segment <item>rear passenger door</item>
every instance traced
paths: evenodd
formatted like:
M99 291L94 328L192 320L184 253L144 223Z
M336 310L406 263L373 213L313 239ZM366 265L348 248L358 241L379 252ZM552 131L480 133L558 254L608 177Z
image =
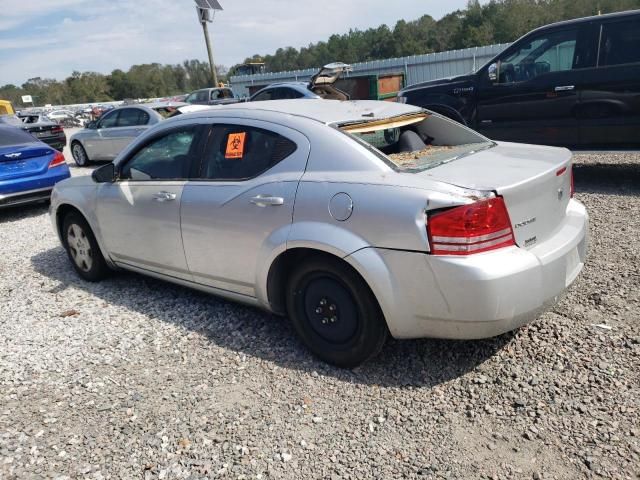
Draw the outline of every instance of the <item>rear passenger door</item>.
M581 99L579 114L581 144L595 147L608 146L636 145L640 143L639 131L640 125L640 15L599 23L594 26L598 47L597 66L584 72L583 77L585 84Z
M306 167L310 149L309 141L304 135L287 127L254 120L239 120L229 118L212 125L209 143L200 164L198 178L187 183L183 191L181 213L182 236L188 265L195 282L252 297L256 297L255 284L258 269L266 266L258 264L261 253L270 252L277 246L285 245L292 220L294 203L297 187Z

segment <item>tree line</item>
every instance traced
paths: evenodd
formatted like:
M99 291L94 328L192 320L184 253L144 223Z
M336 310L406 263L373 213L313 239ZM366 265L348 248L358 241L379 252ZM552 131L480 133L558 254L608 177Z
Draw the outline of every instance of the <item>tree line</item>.
M246 59L244 63L264 61L266 70L272 72L312 68L336 61L352 63L438 52L513 41L536 27L563 20L632 9L640 8L640 0L493 0L481 5L478 0L470 0L466 9L454 11L437 21L427 14L414 21L399 20L392 29L387 24L365 30L351 30L345 34L334 34L326 41L322 41L297 49L293 47L281 48L274 53L263 56L257 54ZM229 70L233 76L235 66Z
M399 20L392 29L387 24L365 30L351 30L345 34L333 34L328 40L310 44L299 49L293 47L281 48L274 53L265 56L255 55L246 59L244 63L260 61L265 63L266 71L273 72L317 67L335 61L351 63L414 55L493 44L511 42L536 27L562 20L631 9L640 8L640 0L492 0L484 4L471 0L465 9L457 10L436 21L429 14L412 21ZM7 85L0 87L0 99L7 99L21 107L21 95L32 95L37 105L53 104L93 103L130 98L145 98L162 97L184 93L211 85L208 63L197 60L189 60L177 65L163 65L156 63L132 66L127 72L117 69L107 75L94 72L75 72L63 81L39 77L30 79L21 86ZM226 70L220 65L217 70L224 75ZM235 71L232 66L230 76Z
M22 95L32 95L35 105L42 106L47 104L60 105L83 103L97 103L115 100L164 97L188 92L211 85L209 63L196 60L186 60L182 64L172 65L163 65L156 63L132 66L127 72L117 69L106 75L94 72L82 72L74 71L71 76L62 81L38 77L30 79L20 86L10 84L0 87L0 99L10 100L16 107L24 106L21 99ZM218 70L223 76L226 72L225 67L217 66Z

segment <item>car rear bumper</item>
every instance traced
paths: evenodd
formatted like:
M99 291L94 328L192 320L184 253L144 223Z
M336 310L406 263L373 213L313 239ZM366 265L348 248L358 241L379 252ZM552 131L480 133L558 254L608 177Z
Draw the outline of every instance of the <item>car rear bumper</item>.
M66 138L65 134L57 137L50 137L40 138L40 140L59 151L62 151L63 149L66 145Z
M49 199L52 190L55 184L60 181L70 177L69 167L65 164L50 168L46 173L41 175L8 180L4 181L0 181L0 208L36 202Z
M362 272L377 272L368 276L367 280L379 301L391 333L395 338L412 338L429 337L459 339L488 338L517 328L531 321L557 302L582 269L588 251L588 216L586 210L579 202L572 200L567 207L567 219L554 235L530 250L512 247L465 257L432 256L424 253L375 249L360 250L348 258ZM381 261L385 266L371 267Z

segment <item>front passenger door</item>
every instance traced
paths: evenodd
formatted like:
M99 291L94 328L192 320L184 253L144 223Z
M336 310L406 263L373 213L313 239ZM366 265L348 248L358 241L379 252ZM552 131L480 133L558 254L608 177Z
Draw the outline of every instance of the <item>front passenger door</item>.
M101 234L112 259L123 267L133 267L144 272L152 272L183 279L191 280L187 266L183 248L180 226L180 210L185 182L193 175L193 169L201 155L203 126L182 126L160 132L118 166L118 180L113 183L99 184L96 211Z
M114 110L104 114L98 119L95 130L87 138L85 142L85 147L90 158L96 160L112 159L108 157L109 145L108 141L110 130L117 127L117 123L120 110Z

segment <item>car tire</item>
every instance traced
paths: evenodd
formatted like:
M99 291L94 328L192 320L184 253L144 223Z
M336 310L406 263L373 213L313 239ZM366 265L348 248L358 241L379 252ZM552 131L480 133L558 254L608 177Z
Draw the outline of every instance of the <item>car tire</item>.
M85 280L92 282L97 282L107 277L110 271L103 256L93 233L87 222L79 213L71 212L64 217L62 225L62 234L63 244L71 262L78 275Z
M372 292L359 275L347 265L333 259L319 258L302 263L289 277L287 285L287 310L295 330L305 345L318 357L325 362L344 368L353 368L365 362L380 352L388 336L388 329L382 312Z
M78 142L74 142L71 147L72 155L76 164L81 167L87 166L91 162L83 146Z

